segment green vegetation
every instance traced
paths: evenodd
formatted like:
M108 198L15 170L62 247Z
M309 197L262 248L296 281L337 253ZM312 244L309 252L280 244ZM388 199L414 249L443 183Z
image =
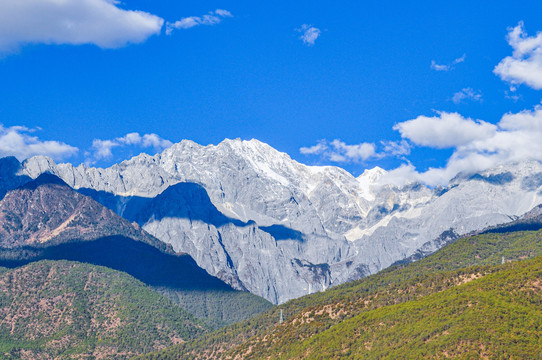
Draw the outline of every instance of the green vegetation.
M319 359L340 358L389 358L444 357L475 358L487 355L491 358L532 358L533 354L542 354L542 320L541 279L542 231L536 232L495 233L459 239L426 259L407 265L395 266L365 279L335 287L327 291L296 299L246 321L232 325L199 338L140 358L153 359L267 358L310 358ZM280 309L284 312L285 323L278 325ZM503 255L508 263L501 265ZM535 260L519 262L536 256Z
M177 290L165 288L159 288L158 291L175 302L192 315L205 321L208 326L213 329L217 329L233 323L248 319L273 307L271 303L260 297L247 292L235 291L211 290Z
M409 358L437 358L451 357L455 358L522 359L536 359L542 352L542 256L534 259L505 265L493 273L476 280L415 300L371 310L344 321L306 340L299 339L290 333L279 337L280 345L274 342L274 338L267 339L265 347L240 347L233 354L249 354L246 358L300 359L360 359L403 358L407 353ZM318 312L312 312L304 320L319 321ZM286 335L291 341L283 340Z
M157 350L176 343L192 339L208 331L206 326L168 299L127 274L99 266L67 261L40 261L16 269L0 271L0 357L10 359L31 358L64 359L76 357L110 359L122 359L146 352Z

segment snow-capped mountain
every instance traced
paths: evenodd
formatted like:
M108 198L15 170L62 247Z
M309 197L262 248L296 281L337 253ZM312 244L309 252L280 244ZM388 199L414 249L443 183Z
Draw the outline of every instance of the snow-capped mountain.
M237 288L247 290L277 303L373 273L418 252L430 253L457 236L514 219L542 202L539 192L542 182L542 164L535 162L514 163L474 175L458 175L447 188L432 189L420 184L410 184L401 188L379 183L385 171L379 168L368 170L357 178L340 168L329 166L317 167L300 164L288 156L259 141L226 140L217 145L202 146L185 140L154 156L143 154L105 169L54 163L51 159L39 156L26 160L22 165L17 179L34 178L45 171L55 174L72 187L102 203L130 221L136 221L147 231L161 240L171 244L175 250L190 254L201 267Z

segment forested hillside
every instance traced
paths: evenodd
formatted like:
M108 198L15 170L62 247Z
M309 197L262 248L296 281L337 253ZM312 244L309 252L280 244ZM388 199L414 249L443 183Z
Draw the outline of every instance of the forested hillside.
M208 331L205 325L168 299L157 293L143 283L124 273L99 266L66 261L41 261L11 270L4 269L0 274L0 357L10 359L57 359L78 358L125 359L140 353L147 352L192 339Z
M252 319L226 328L202 338L144 357L149 359L204 358L281 358L299 357L330 358L343 356L358 357L392 358L403 351L411 351L404 344L414 342L417 351L424 351L425 356L444 356L446 352L460 344L461 357L475 353L480 356L486 353L493 342L503 344L515 341L523 346L508 347L510 352L503 355L522 359L524 355L542 351L542 306L540 282L542 275L541 259L536 257L542 255L542 231L485 234L460 239L427 258L411 264L395 266L365 279L336 287L324 292L296 299ZM495 329L494 337L469 338L481 329L473 326L481 319L487 319L483 326L493 326L494 315L504 320L501 328ZM389 341L403 337L408 341L382 348L378 336ZM424 341L437 336L450 333L433 343ZM280 309L287 321L279 325ZM488 346L482 349L479 345L488 340ZM378 337L368 337L373 331ZM500 351L506 347L494 345ZM522 260L537 258L528 262ZM393 338L395 330L398 338Z

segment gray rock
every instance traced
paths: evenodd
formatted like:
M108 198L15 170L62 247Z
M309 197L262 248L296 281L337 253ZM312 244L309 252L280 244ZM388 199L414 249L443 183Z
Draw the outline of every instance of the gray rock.
M189 253L200 266L238 289L244 289L277 303L374 273L398 261L420 253L430 253L444 244L439 238L447 230L459 235L508 221L526 212L542 202L538 177L542 170L542 165L535 161L510 164L478 174L459 174L447 188L432 189L420 184L410 184L401 188L379 182L385 171L378 168L368 170L357 178L340 168L328 166L318 167L302 165L260 141L225 140L217 145L202 146L185 140L154 156L143 154L105 169L56 163L45 157L35 157L24 161L20 174L33 178L44 172L56 174L72 187L102 203L130 221L135 221L151 234L172 245L176 251Z

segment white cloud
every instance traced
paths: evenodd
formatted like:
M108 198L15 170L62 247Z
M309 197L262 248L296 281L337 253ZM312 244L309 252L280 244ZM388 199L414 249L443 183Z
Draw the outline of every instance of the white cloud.
M222 17L233 17L233 15L229 11L222 9L216 9L214 13Z
M434 60L432 60L431 65L431 69L438 71L448 71L450 70L450 66L448 65L441 65L437 64Z
M391 141L381 141L383 148L381 157L390 156L402 156L409 155L411 150L410 144L407 141L403 140L399 142Z
M154 133L141 135L136 132L129 133L122 137L118 137L114 139L108 139L104 140L100 139L94 139L92 145L91 151L85 154L87 158L85 162L89 165L96 163L96 161L104 159L110 159L113 155L113 149L117 147L133 146L145 148L151 147L159 151L169 147L173 144L171 141L164 139Z
M131 133L126 134L124 137L123 137L116 139L120 142L128 145L132 145L137 144L141 142L141 137L139 133L135 132Z
M94 152L94 157L96 160L101 159L107 159L112 157L112 150L115 146L116 147L121 145L117 142L110 140L106 140L94 139L92 144L92 148Z
M130 43L139 43L145 41L148 37L160 33L164 20L157 16L141 11L124 10L117 7L117 2L113 0L20 0L12 1L0 1L0 53L8 53L18 50L20 46L33 43L54 44L69 44L74 45L93 44L103 48L117 48Z
M415 124L420 132L424 127L428 128L420 134L416 133L416 141L409 139L417 144L434 148L451 147L455 150L443 168L431 168L424 172L417 172L414 166L407 164L389 172L382 181L400 185L410 181L419 181L431 185L444 185L460 172L473 173L507 162L528 160L532 159L542 161L542 106L537 106L532 111L526 110L513 114L505 114L496 125L480 121L476 122L456 114L440 113L440 118L429 118L419 117L411 121L421 120L410 124ZM450 135L452 139L443 143L440 135L455 128L455 132ZM435 134L436 138L430 141L430 133ZM397 130L401 131L404 129L397 126ZM460 132L464 132L464 136L460 136Z
M234 16L229 11L222 9L217 9L202 16L192 16L183 18L173 23L168 22L166 25L166 34L169 35L176 29L188 29L196 26L203 25L214 25L219 23L225 18L229 18Z
M145 134L142 138L142 139L141 143L143 147L152 147L158 149L164 149L169 147L174 144L171 141L164 139L153 133L151 134Z
M305 44L309 46L313 46L314 45L316 40L320 37L321 33L321 30L308 24L304 24L298 29L294 29L298 32L300 32L303 34L299 37Z
M320 140L316 145L309 147L301 147L300 150L301 153L307 155L315 155L320 154L327 150L328 148L327 144L325 140Z
M507 36L508 44L513 47L513 52L512 56L505 57L494 69L494 73L503 80L512 84L511 90L515 91L515 85L525 84L530 87L538 90L542 88L542 32L537 32L536 36L528 37L525 31L523 22L519 22L517 26L513 28L509 28L509 32Z
M410 146L407 141L403 140L399 142L389 141L381 141L382 151L378 152L375 143L363 143L350 145L338 139L329 142L326 140L320 140L316 145L309 147L304 147L300 148L300 153L307 155L319 155L323 158L330 161L340 163L362 163L368 160L379 159L390 156L399 157L410 154Z
M431 65L431 69L435 70L436 71L449 71L454 69L457 64L464 62L466 58L466 54L464 54L460 57L455 59L455 60L448 64L437 64L435 60L432 60Z
M499 127L504 130L511 131L519 131L521 130L542 133L542 108L540 105L535 107L533 111L525 110L515 114L509 113L504 115L501 119L499 123Z
M337 160L333 160L336 161L343 162L347 161L362 162L368 159L376 156L375 144L369 143L362 143L354 145L349 145L337 139L336 139L331 142L331 144L334 149L334 153L336 156Z
M517 94L513 92L505 91L504 94L505 94L505 98L512 100L514 102L516 102L522 99L522 95Z
M402 137L409 140L417 145L426 146L437 148L452 148L466 144L476 140L488 138L494 134L497 126L480 120L476 121L469 118L467 119L456 113L439 112L437 116L432 117L420 116L415 119L396 124L393 129L399 131Z
M478 102L482 102L482 95L480 91L476 91L471 88L463 88L462 90L458 92L453 95L452 100L455 104L459 104L460 103L464 100L470 100Z
M338 139L329 142L325 140L320 140L316 145L309 147L304 147L300 148L300 153L307 155L320 155L324 158L332 162L345 163L354 162L359 163L378 156L376 152L375 144L369 143L362 143L353 145L349 145Z
M0 157L10 156L14 156L20 160L23 160L32 156L39 155L45 155L57 160L61 160L76 154L78 150L77 148L58 141L44 141L35 136L29 134L39 129L29 129L22 126L4 127L0 124Z

